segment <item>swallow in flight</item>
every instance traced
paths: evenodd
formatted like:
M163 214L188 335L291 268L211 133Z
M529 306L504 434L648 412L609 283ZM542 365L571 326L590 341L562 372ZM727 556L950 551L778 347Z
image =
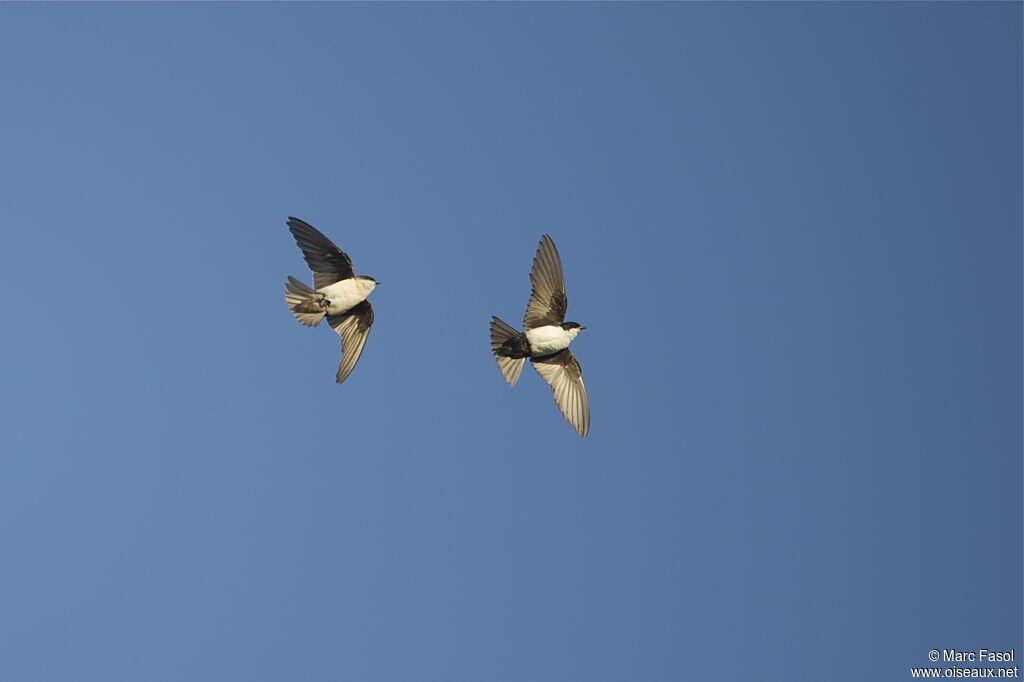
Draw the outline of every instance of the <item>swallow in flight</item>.
M287 224L313 274L313 289L290 275L285 286L285 300L292 313L302 325L316 327L324 317L341 338L342 354L335 381L340 384L347 378L359 359L374 319L373 309L367 297L379 283L371 277L355 275L352 263L349 257L320 232L302 220L290 217Z
M587 435L590 427L590 408L580 366L568 347L573 339L585 328L578 323L564 321L567 305L562 265L554 241L545 234L540 241L530 275L532 292L524 317L523 325L526 331L521 333L495 316L491 318L490 329L491 349L500 370L508 383L514 386L519 378L525 359L530 358L532 365L553 391L555 401L563 415L582 438Z

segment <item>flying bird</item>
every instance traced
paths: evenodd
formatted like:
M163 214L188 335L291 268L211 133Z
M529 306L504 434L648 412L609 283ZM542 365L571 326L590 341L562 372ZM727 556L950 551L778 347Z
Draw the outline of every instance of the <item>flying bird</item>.
M555 401L563 415L583 438L588 434L590 425L590 408L580 366L568 347L572 340L585 328L578 323L564 321L567 305L562 265L555 245L550 236L544 235L540 241L530 275L532 291L523 320L524 332L518 331L493 315L490 325L491 349L500 370L508 383L515 386L526 358L530 358L531 364L552 389Z
M325 316L329 324L341 338L342 354L335 381L340 384L347 378L359 359L374 319L373 309L367 297L379 283L371 277L355 275L351 259L320 232L302 220L290 217L287 224L313 274L313 289L290 275L285 286L285 300L296 319L303 325L316 327Z

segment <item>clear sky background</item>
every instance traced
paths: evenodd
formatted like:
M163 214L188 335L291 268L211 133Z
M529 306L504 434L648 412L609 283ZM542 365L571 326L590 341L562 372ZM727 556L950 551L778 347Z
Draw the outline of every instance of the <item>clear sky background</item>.
M33 681L435 681L902 680L936 648L1022 650L1022 7L1021 3L861 4L0 4L0 282L5 290L0 381L0 680ZM488 353L488 316L521 322L533 252L542 233L552 234L565 262L570 318L588 327L572 346L584 369L594 418L590 437L578 438L531 369L510 390ZM286 275L310 277L283 221L291 214L312 222L352 256L358 273L375 276L376 323L358 368L336 387L337 336L296 324L282 300Z

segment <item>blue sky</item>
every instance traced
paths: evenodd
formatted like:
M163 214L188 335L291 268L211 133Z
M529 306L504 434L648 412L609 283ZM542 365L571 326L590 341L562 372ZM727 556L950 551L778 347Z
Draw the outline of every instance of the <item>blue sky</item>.
M0 678L14 680L186 680L529 681L905 679L933 648L1022 650L1022 4L980 3L335 4L5 4L0 7L0 204L5 225L0 280L7 291L0 389ZM584 369L594 417L590 437L581 440L557 412L547 387L530 371L510 390L488 354L488 317L521 320L531 258L542 233L554 237L565 264L571 318L588 327L572 346ZM291 214L312 222L352 256L357 272L376 277L376 322L360 364L342 387L333 383L339 344L331 331L298 326L282 302L285 276L309 276L283 221Z

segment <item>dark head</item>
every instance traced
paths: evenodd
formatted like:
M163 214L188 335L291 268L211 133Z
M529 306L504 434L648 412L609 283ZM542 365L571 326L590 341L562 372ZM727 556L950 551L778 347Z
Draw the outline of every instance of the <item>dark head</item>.
M565 330L577 329L581 331L585 329L585 327L576 322L568 321L570 322L563 322L560 326Z
M374 290L378 283L373 277L356 275L350 281L357 285L357 290L361 292L364 297Z

